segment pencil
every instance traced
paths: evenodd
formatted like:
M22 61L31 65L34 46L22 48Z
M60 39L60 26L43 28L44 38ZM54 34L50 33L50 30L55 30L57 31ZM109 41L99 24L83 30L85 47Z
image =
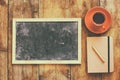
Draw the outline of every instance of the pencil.
M98 58L104 63L105 63L105 61L102 55L98 52L96 48L92 46L93 51L97 54Z

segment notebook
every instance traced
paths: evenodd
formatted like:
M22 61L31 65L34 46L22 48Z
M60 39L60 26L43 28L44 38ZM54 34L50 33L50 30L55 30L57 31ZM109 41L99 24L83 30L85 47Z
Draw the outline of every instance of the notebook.
M114 68L113 55L113 41L112 37L108 36L106 37L87 37L87 69L88 73L106 73L113 72Z

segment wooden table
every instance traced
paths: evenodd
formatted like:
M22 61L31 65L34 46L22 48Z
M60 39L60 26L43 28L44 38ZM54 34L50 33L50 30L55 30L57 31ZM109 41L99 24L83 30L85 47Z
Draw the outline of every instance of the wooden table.
M120 0L0 0L0 48L0 80L120 80ZM82 64L80 65L12 65L12 61L11 63L12 57L12 47L11 49L12 43L12 19L14 18L82 18ZM86 50L86 37L89 36L97 36L94 34L90 33L86 28L85 24L84 23L84 17L87 11L94 6L101 6L105 8L111 13L113 21L111 29L106 33L101 35L97 35L98 36L112 36L114 40L114 62L115 70L113 73L107 74L88 74L87 72L87 68L86 63L87 65Z

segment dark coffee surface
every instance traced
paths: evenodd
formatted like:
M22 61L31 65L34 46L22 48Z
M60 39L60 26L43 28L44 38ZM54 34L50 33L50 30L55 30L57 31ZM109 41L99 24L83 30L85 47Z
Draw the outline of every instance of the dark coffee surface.
M96 24L102 24L103 23L105 19L104 15L100 13L96 13L95 15L94 13L93 20Z

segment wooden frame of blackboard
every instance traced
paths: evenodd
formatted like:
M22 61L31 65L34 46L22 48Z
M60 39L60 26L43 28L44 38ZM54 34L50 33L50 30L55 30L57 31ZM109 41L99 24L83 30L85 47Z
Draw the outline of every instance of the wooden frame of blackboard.
M13 21L12 36L12 64L81 64L81 53L82 55L81 51L82 47L81 49L81 18L50 18L52 19L48 18L44 18L40 19L36 18L35 19L31 18L28 18L24 19L26 18L22 19L14 18ZM78 36L77 34L78 38L78 46L77 44L78 48L78 56L76 57L79 57L75 60L17 60L16 57L16 38L17 40L16 33L17 33L16 26L17 22L77 22L77 28L78 26L77 32L78 30Z

